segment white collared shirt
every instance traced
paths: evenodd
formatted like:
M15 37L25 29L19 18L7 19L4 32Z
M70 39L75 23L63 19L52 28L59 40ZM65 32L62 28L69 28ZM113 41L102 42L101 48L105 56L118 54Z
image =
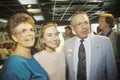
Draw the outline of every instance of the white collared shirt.
M86 39L84 39L83 45L84 43L86 54L86 63L87 67L86 65L87 69L86 72L87 70L87 75L86 73L87 77L87 80L88 80L90 75L90 71L91 57L91 51L90 47L91 49L90 44L91 46L89 35L88 36ZM75 45L73 59L73 67L74 69L73 70L74 80L77 80L77 74L78 60L78 54L79 46L81 43L79 38L77 36L77 39L75 41Z

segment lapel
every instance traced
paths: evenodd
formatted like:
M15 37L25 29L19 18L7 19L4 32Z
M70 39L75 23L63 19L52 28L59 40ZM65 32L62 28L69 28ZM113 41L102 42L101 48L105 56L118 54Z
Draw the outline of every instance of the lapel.
M70 71L72 74L73 70L73 57L75 45L75 41L76 37L74 37L69 41L68 41L66 45L67 45L66 52L67 60L69 67L71 71Z
M89 78L90 76L89 80L96 80L94 78L98 76L96 75L97 73L96 74L98 66L99 61L98 63L99 59L99 55L100 57L99 52L99 44L97 40L96 42L97 38L98 37L92 36L90 36L91 47L90 45L91 49L91 59L90 70L90 74Z

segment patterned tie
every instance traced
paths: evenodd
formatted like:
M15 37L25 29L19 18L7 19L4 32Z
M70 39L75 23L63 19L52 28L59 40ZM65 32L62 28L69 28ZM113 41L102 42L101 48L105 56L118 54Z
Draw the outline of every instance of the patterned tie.
M79 57L78 64L77 76L77 80L86 80L86 59L85 48L83 42L84 40L79 41L81 42L80 46L79 46L78 59Z

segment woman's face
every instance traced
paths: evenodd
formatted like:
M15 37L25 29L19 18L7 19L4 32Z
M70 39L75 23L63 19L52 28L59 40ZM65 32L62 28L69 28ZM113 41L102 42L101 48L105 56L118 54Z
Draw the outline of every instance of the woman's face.
M33 46L35 41L35 34L34 29L32 25L28 23L22 23L18 25L14 30L12 38L17 42L17 47L19 45L20 46L29 48Z
M52 26L54 27L50 27L46 28L46 29L43 36L42 40L45 45L46 45L45 48L47 50L52 50L52 51L56 49L58 46L60 41L59 37L59 33L56 28L57 27Z

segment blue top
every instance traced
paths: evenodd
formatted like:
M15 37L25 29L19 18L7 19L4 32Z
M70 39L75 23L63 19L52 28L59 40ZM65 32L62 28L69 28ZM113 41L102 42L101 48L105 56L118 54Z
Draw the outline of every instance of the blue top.
M13 55L9 57L5 62L5 64L4 64L2 69L0 73L0 80L49 80L48 78L48 74L46 72L34 58L33 56L31 59L27 59L16 55Z

